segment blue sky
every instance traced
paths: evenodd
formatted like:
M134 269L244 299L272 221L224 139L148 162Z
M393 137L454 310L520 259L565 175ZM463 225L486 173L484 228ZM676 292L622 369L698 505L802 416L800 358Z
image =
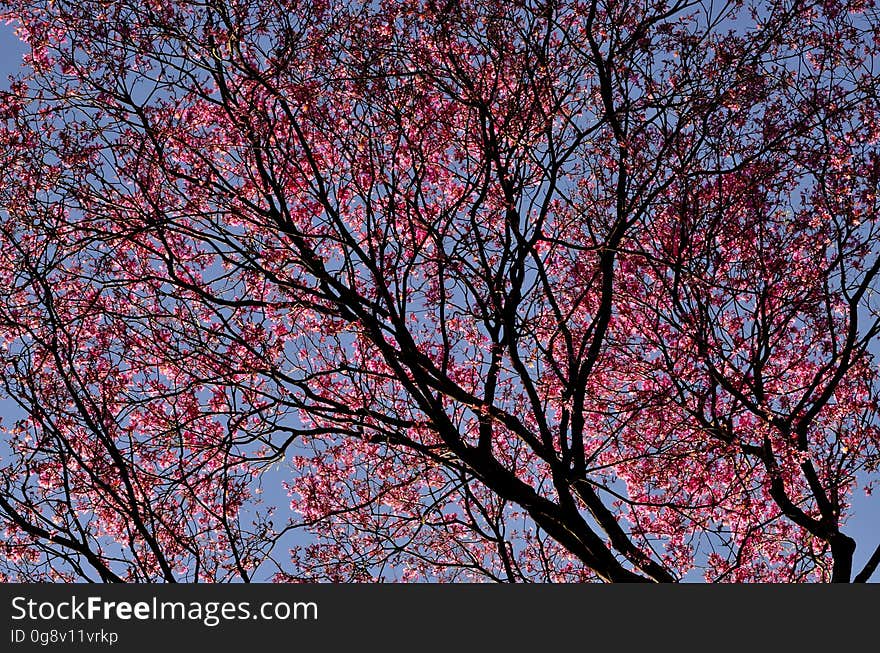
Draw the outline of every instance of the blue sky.
M854 508L846 532L855 538L859 545L855 555L854 568L858 572L880 540L880 496L866 497L863 492L857 491L853 499ZM0 24L0 89L8 89L8 76L20 68L21 57L25 50L24 45L14 36L12 27ZM282 511L287 504L287 499L281 487L283 475L283 464L280 468L276 467L263 479L264 499L269 503L277 502ZM19 417L20 413L7 401L0 400L0 416L5 424ZM279 559L284 559L283 548L276 550ZM879 573L871 581L880 582Z

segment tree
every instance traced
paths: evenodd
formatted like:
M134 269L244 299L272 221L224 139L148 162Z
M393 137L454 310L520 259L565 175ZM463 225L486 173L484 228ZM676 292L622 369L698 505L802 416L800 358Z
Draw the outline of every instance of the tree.
M873 487L878 461L878 378L872 350L878 335L880 131L877 64L880 20L872 2L538 1L430 0L372 3L225 0L5 2L3 13L30 47L25 71L3 97L2 282L3 388L23 416L4 430L0 515L7 533L2 564L6 579L99 579L104 581L351 580L636 581L866 581L880 562L880 546L863 569L852 569L856 543L846 530L852 493ZM281 464L291 506L259 494Z

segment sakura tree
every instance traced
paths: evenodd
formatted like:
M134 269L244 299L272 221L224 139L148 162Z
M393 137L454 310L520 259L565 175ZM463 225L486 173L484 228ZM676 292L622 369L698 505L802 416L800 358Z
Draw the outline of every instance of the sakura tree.
M712 2L705 0L582 0L324 2L225 0L2 0L0 12L29 46L24 69L1 99L0 292L4 406L16 405L4 423L0 470L1 572L7 580L198 581L682 581L866 581L880 563L879 541L855 542L847 527L853 495L873 488L880 455L876 348L880 327L880 224L877 189L880 178L880 17L871 0ZM853 568L856 545L874 551L863 568Z

